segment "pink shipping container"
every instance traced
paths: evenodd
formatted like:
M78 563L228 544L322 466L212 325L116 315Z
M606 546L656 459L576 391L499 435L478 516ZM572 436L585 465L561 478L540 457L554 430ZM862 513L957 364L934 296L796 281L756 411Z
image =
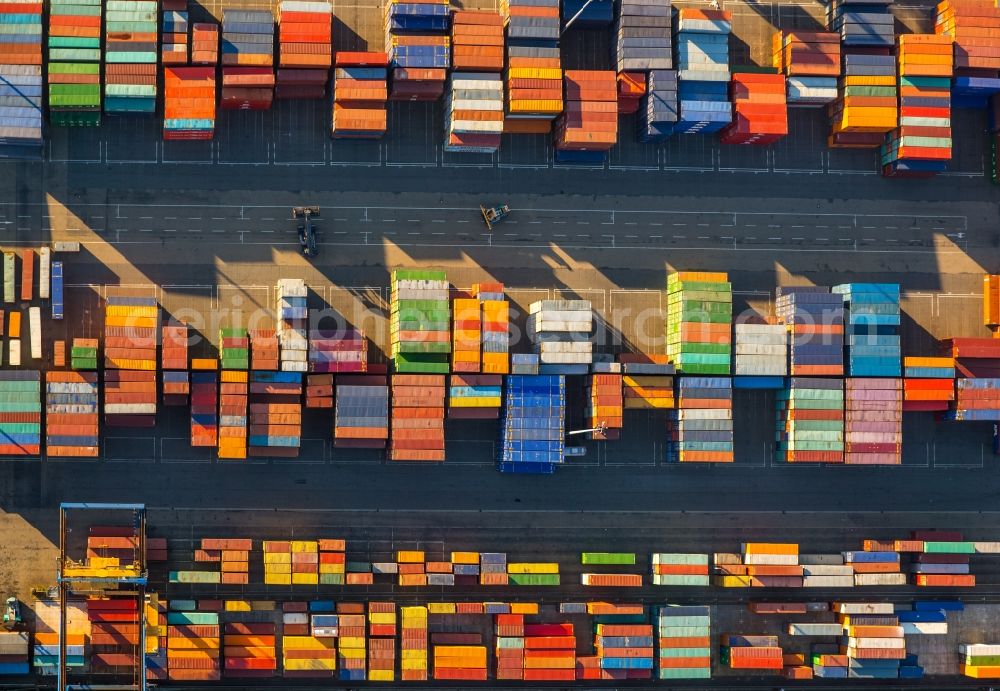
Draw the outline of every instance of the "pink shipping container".
M861 465L901 465L902 419L902 380L897 378L855 378L845 379L845 463Z

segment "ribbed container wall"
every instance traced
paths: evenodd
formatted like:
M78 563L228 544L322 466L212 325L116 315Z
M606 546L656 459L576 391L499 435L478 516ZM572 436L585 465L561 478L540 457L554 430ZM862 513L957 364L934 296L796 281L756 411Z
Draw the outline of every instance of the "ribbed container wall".
M435 101L443 95L448 71L451 64L450 13L447 1L403 3L396 0L386 0L384 7L385 47L392 73L392 80L390 96L392 100L420 101Z
M277 667L276 648L276 625L271 622L257 622L249 623L231 622L225 624L223 629L224 655L222 674L223 678L265 678L275 676Z
M186 0L162 0L160 5L161 11L161 30L160 61L162 65L183 65L188 64L190 57L190 46L188 37L189 29L189 15Z
M249 332L251 351L251 369L262 371L274 371L279 369L279 345L275 329L256 329Z
M553 136L556 162L603 164L607 153L618 141L618 85L616 73L609 70L565 70L564 75L564 111L556 118Z
M215 66L219 64L219 26L214 23L194 23L191 28L191 57L190 61L192 65L198 65Z
M729 11L683 8L678 11L674 47L676 54L675 65L678 72L679 119L674 128L675 133L689 134L717 132L732 122L732 107L728 94L730 77L729 62L729 39L732 15Z
M388 58L385 52L350 52L338 51L336 57L332 89L334 94L331 133L332 138L377 139L385 134L387 125L388 75Z
M565 377L560 375L511 375L506 378L506 389L504 395L504 407L501 414L500 449L497 465L499 472L546 474L554 472L555 466L564 462L564 451L566 394Z
M611 624L599 623L595 625L594 646L602 679L623 680L652 679L656 662L654 626L647 624Z
M472 298L455 298L452 303L452 361L451 366L452 372L469 373L475 373L481 371L481 345L483 336L482 325L482 319L479 300Z
M900 98L899 127L888 134L880 150L881 175L888 177L925 177L944 171L952 155L951 104L951 80L953 73L953 39L945 35L910 34L899 37L897 51Z
M395 680L397 620L396 606L395 602L368 602L368 681L390 682Z
M52 457L97 457L100 449L99 434L99 379L96 372L59 372L51 371L46 373L46 454Z
M524 664L523 677L525 681L570 681L575 679L576 647L576 638L573 623L539 624L526 624L524 626Z
M563 109L563 76L559 46L561 29L559 0L501 0L500 7L505 22L507 67L505 75L507 86L505 132L548 133L552 121ZM511 121L524 119L529 122L515 123Z
M242 460L247 458L248 407L248 373L244 371L224 371L220 372L219 405L219 422L218 455L219 459Z
M788 372L788 334L785 326L778 324L761 324L739 323L734 326L735 339L734 354L734 374L746 376L786 376Z
M367 347L364 332L351 328L344 328L333 331L311 330L309 334L308 368L311 373L344 373L357 374L364 373L367 368Z
M944 413L944 419L958 421L1000 421L1000 378L958 378L956 382L957 388L957 396L950 409Z
M195 447L216 447L218 443L218 373L210 371L196 371L191 373L191 415L190 419L191 433L191 445Z
M167 614L168 633L167 642L167 655L168 661L167 680L172 681L217 681L221 680L222 656L222 631L218 613L171 611Z
M99 126L101 122L101 69L102 55L101 46L103 7L102 0L71 0L52 3L49 14L47 77L49 120L53 126Z
M499 72L453 72L448 82L444 107L445 119L444 151L458 153L494 153L499 150L503 130L504 110L504 95L503 82Z
M43 3L30 0L16 0L0 9L0 21L5 27L4 49L0 59L0 100L4 105L3 114L0 118L0 159L11 158L39 160L42 156L43 136L43 26Z
M277 284L275 313L277 325L276 332L280 348L280 370L286 372L308 372L308 327L307 289L302 279L280 279Z
M590 433L591 440L614 440L620 438L624 417L623 380L622 374L590 374L586 382L586 391L589 401L585 422L588 428L598 430Z
M955 400L955 359L948 357L903 357L904 374L903 387L903 412L936 411L944 411L948 409L950 401Z
M844 380L799 377L792 376L787 387L777 393L776 460L780 462L844 463Z
M483 374L510 374L509 335L509 304L502 283L477 283L472 286L471 295L479 301L481 310L482 343L481 348L481 370Z
M679 553L653 553L651 561L653 585L668 586L697 587L706 587L710 585L709 565L709 558L707 554Z
M696 679L710 679L712 670L711 651L711 608L707 606L688 606L667 605L656 608L656 628L658 648L657 678L663 680Z
M249 421L248 440L250 456L266 456L297 457L301 443L302 407L301 400L303 392L301 372L268 372L255 370L250 373L249 394Z
M451 374L448 398L448 418L453 419L498 419L503 400L502 395L503 376L499 375L473 374Z
M390 304L390 325L391 353L397 373L447 374L450 370L449 355L451 351L449 284L445 272L430 270L394 270L392 274Z
M389 391L385 375L370 374L368 375L337 375L335 385L334 446L340 448L384 448L389 437Z
M853 283L835 286L831 291L843 296L845 306L846 344L848 353L847 374L853 377L901 377L901 346L899 333L900 319L900 293L898 284Z
M401 646L401 664L400 677L402 681L426 681L428 673L428 609L424 606L405 606L400 608Z
M244 328L222 328L219 333L220 365L223 370L248 370L250 361L250 344L248 331Z
M530 304L526 330L534 351L539 357L539 374L576 375L586 375L593 360L593 344L590 340L590 334L593 328L593 311L590 301L580 300L542 300Z
M831 293L828 287L814 286L810 287L778 287L775 303L776 315L779 321L787 326L790 334L790 375L795 376L844 376L844 329L845 313L842 296Z
M163 401L166 406L187 405L190 389L189 379L188 334L188 325L169 324L162 327L161 336L160 366L161 372Z
M216 80L214 67L177 67L164 67L163 73L164 85L164 111L163 140L210 140L214 137L216 113Z
M157 99L157 67L159 47L158 21L159 5L158 0L105 0L104 85L104 113L109 114L155 114Z
M106 301L104 331L105 398L104 411L106 424L113 426L144 427L155 427L157 406L157 341L160 334L160 311L156 298L108 296Z
M748 73L733 73L730 88L730 97L733 107L733 122L721 131L720 140L721 144L765 145L772 144L788 134L788 121L785 77L780 74Z
M274 19L270 11L226 9L223 14L221 43L222 85L220 101L222 109L257 110L268 110L273 102L275 82L273 49L274 43Z
M953 41L954 76L951 93L954 107L986 110L993 96L1000 92L1000 78L996 75L1000 67L1000 55L996 54L990 41L982 41L983 36L1000 36L1000 8L988 3L971 2L967 0L944 0L936 5L935 33L951 37Z
M845 383L845 463L859 465L900 465L902 461L901 453L902 439L902 380L897 378L846 378Z
M666 327L667 353L678 372L687 374L730 375L732 344L732 286L726 273L714 272L676 272L668 275L666 290L667 304Z
M774 34L772 41L772 63L786 78L787 103L789 107L822 107L837 99L838 78L841 73L841 52L840 37L835 33L823 32L779 31Z
M747 636L736 634L720 634L720 663L730 670L781 670L783 666L783 650L780 646L778 636Z
M332 7L326 0L280 0L277 9L279 63L276 78L275 98L320 99L326 95L326 87L332 62Z
M669 412L668 425L667 460L671 462L691 462L730 463L735 461L732 404L732 379L727 377L704 377L684 376L677 379L678 389L677 408Z
M41 448L41 383L39 371L18 370L0 372L0 456L38 456Z
M394 374L392 378L392 428L390 446L390 461L445 461L444 421L445 411L445 377L441 375L414 375Z

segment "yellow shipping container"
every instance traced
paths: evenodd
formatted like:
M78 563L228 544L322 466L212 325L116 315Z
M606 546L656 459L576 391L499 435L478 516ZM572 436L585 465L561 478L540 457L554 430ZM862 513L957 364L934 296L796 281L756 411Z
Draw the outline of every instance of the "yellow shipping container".
M422 551L417 551L397 551L397 563L423 563L425 560L425 553Z
M718 586L729 588L742 587L751 587L753 578L749 576L737 576L727 575L725 576L716 576L714 579L714 584Z
M201 650L218 649L220 646L220 638L216 637L210 638L184 638L172 636L168 638L168 649L181 650L188 649Z
M136 306L114 305L106 305L105 312L106 316L119 317L125 317L132 316L136 317L155 318L158 316L158 307L154 306Z
M368 617L369 622L373 624L392 624L396 623L396 615L392 612L369 612Z
M331 659L283 659L283 668L288 671L336 671L336 658Z
M264 583L268 585L291 585L291 574L265 573L264 579Z
M516 79L520 78L531 79L542 79L561 80L563 77L563 71L559 68L516 67L508 70L509 79Z
M295 553L307 553L318 552L318 542L314 541L291 541L291 551Z
M428 670L427 660L425 659L421 660L411 659L403 659L401 662L401 670Z
M428 603L427 609L430 614L455 614L457 610L455 603Z
M743 543L743 552L746 554L762 554L785 555L799 555L799 545L792 543Z
M955 359L947 357L904 357L904 367L918 367L941 368L949 368L955 366ZM1000 275L996 278L1000 279Z
M318 585L318 573L292 573L292 585Z
M559 574L559 567L558 563L509 563L507 567L507 573L514 574Z
M265 566L273 564L291 564L292 558L290 553L265 552L264 555L264 562Z
M563 104L562 100L516 99L511 99L509 103L509 109L511 113L548 113L557 114L561 112L563 108Z
M275 601L271 600L253 600L251 603L252 611L275 611L276 607Z
M335 649L335 639L331 638L318 638L310 636L282 636L282 646L284 650L326 650Z
M245 371L225 370L220 373L220 381L223 383L248 383L248 373Z
M225 611L230 612L247 612L251 611L251 607L250 602L242 600L226 600L224 604Z
M346 573L346 564L321 564L319 566L319 574L342 574Z
M456 408L489 408L501 406L501 397L460 397L449 399L449 406Z
M401 574L398 578L398 585L403 586L427 586L427 578L426 574Z
M394 680L394 670L380 670L374 669L368 671L368 681L380 681L385 682Z
M290 575L292 566L290 563L272 563L270 564L265 564L265 574L286 574Z
M366 650L363 648L353 648L345 647L342 645L337 654L346 659L359 659L363 660L366 659Z
M538 603L510 603L510 610L511 614L535 615L538 614L539 608Z
M481 660L485 664L487 652L486 646L443 645L438 645L434 647L434 655L435 659L442 658L463 658L473 660Z
M688 271L680 271L672 273L668 278L673 278L678 281L685 282L729 282L728 273L724 272L710 272Z
M401 660L427 660L427 651L424 649L403 649L401 652Z
M340 648L359 648L363 649L365 646L366 640L364 636L346 636L339 639Z
M191 361L191 370L218 370L218 360L210 358L193 358Z

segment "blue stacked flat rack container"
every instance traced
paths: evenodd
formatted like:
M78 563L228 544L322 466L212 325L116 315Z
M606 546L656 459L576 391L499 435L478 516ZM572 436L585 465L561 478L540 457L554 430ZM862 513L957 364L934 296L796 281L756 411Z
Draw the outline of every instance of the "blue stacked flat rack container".
M953 79L952 88L952 106L955 108L986 109L989 105L991 112L994 110L992 97L1000 93L1000 78L994 77L977 77L957 76ZM994 131L1000 128L993 127Z
M848 351L847 372L850 377L901 377L901 365L899 289L899 284L853 283L835 286L832 291L843 296L847 311L845 317L845 338Z
M717 10L696 10L685 8L678 12L677 32L674 43L676 54L675 65L678 71L679 120L673 130L677 133L710 133L718 131L732 122L732 106L729 100L729 35L731 31L731 16L729 12Z
M64 294L63 263L60 261L54 261L51 265L51 314L53 320L62 320L64 317Z
M775 305L776 315L781 322L789 326L790 336L790 373L794 376L842 376L844 369L844 312L843 299L840 295L832 294L827 287L778 287Z
M732 379L728 377L688 377L678 377L678 394L676 408L669 410L668 427L667 458L668 462L734 462L734 442L732 404Z
M555 466L564 461L564 428L566 396L565 377L561 375L508 375L506 379L506 388L501 416L500 452L497 465L499 472L534 474L548 474L554 472Z
M638 139L643 142L654 142L663 140L672 135L678 119L678 79L676 70L651 70L647 76L647 90L640 103L637 125L638 131Z

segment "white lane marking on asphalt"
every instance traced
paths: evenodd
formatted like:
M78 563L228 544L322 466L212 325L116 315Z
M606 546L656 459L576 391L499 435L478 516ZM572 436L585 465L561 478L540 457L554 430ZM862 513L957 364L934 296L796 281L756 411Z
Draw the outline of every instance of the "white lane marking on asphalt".
M432 223L444 223L447 221L443 220L436 219L432 220Z
M663 225L662 223L661 223L652 222L647 225L659 227Z
M382 222L385 223L392 223L396 222L396 219L382 219Z
M177 232L176 229L164 229L164 232Z
M672 237L676 239L683 239L687 237L684 235L673 235Z

